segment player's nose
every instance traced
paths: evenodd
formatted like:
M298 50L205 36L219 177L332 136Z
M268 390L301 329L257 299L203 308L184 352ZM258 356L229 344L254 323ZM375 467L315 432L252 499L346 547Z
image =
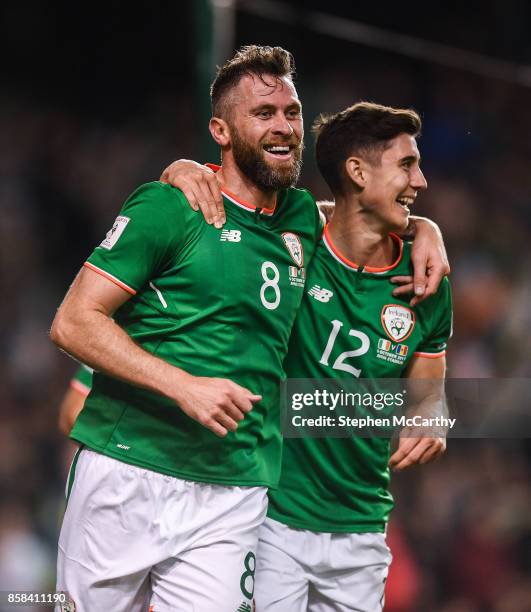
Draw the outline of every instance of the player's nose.
M420 168L417 168L415 172L410 175L410 183L411 187L417 191L423 190L427 189L427 182L425 177Z
M278 134L290 136L294 131L293 127L284 114L279 112L275 114L274 121L271 129L273 133Z

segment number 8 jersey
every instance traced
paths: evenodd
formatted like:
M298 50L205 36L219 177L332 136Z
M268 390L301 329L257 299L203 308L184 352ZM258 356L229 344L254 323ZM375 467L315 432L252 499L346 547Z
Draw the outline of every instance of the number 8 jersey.
M411 309L406 301L393 296L390 276L411 274L411 245L392 235L398 254L395 263L386 268L361 268L343 256L333 244L326 227L309 269L305 295L294 326L284 367L288 378L392 378L402 376L413 355L435 358L444 356L452 320L450 287L447 279L443 280L437 294ZM364 439L354 438L307 438L285 439L281 478L278 490L271 491L268 516L292 527L321 532L383 532L393 503L389 490L389 442L381 438Z
M222 439L183 413L175 403L161 396L95 372L93 388L70 436L95 450L125 462L184 479L229 485L276 486L279 477L281 448L278 406L278 386L290 333L304 291L305 266L313 253L319 230L318 212L312 197L304 190L290 189L280 192L274 210L259 209L224 192L227 221L222 231L209 225L191 209L181 191L157 181L140 187L126 202L109 233L84 264L118 285L133 296L112 317L143 349L196 376L228 378L264 397L232 432Z

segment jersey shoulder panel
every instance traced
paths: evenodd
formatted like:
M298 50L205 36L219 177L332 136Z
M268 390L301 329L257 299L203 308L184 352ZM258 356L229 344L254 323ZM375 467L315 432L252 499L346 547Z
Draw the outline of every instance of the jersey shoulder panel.
M279 201L283 203L289 202L295 204L309 212L311 218L318 220L318 211L316 202L312 194L307 190L302 188L290 187L290 188L280 191L278 195ZM286 212L292 210L288 207L285 207Z
M87 260L87 266L109 278L131 293L136 293L151 278L159 273L186 244L190 235L200 222L181 191L168 185L158 182L152 182L140 186L127 199L113 225L104 239Z
M190 206L186 198L181 190L170 185L157 181L153 181L139 186L126 200L119 214L132 214L141 219L145 225L144 231L149 231L153 225L160 231L164 229L171 232L175 239L179 237L179 233L185 228L187 223L195 220L197 216Z

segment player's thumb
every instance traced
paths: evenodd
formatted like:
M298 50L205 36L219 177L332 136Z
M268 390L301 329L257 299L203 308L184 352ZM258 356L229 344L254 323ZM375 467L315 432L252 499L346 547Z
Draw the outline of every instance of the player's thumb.
M250 401L254 403L259 401L262 399L262 395L254 394L253 392L246 388L240 386L240 389L244 396Z

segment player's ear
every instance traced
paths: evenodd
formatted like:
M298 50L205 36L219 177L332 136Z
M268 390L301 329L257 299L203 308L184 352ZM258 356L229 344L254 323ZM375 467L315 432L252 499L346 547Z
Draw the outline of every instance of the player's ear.
M211 117L209 124L209 129L212 136L216 143L221 147L227 146L230 142L230 130L227 122L219 117Z
M366 174L366 169L362 159L358 157L349 157L345 162L345 169L346 173L349 178L358 188L363 189L365 186L367 177Z

